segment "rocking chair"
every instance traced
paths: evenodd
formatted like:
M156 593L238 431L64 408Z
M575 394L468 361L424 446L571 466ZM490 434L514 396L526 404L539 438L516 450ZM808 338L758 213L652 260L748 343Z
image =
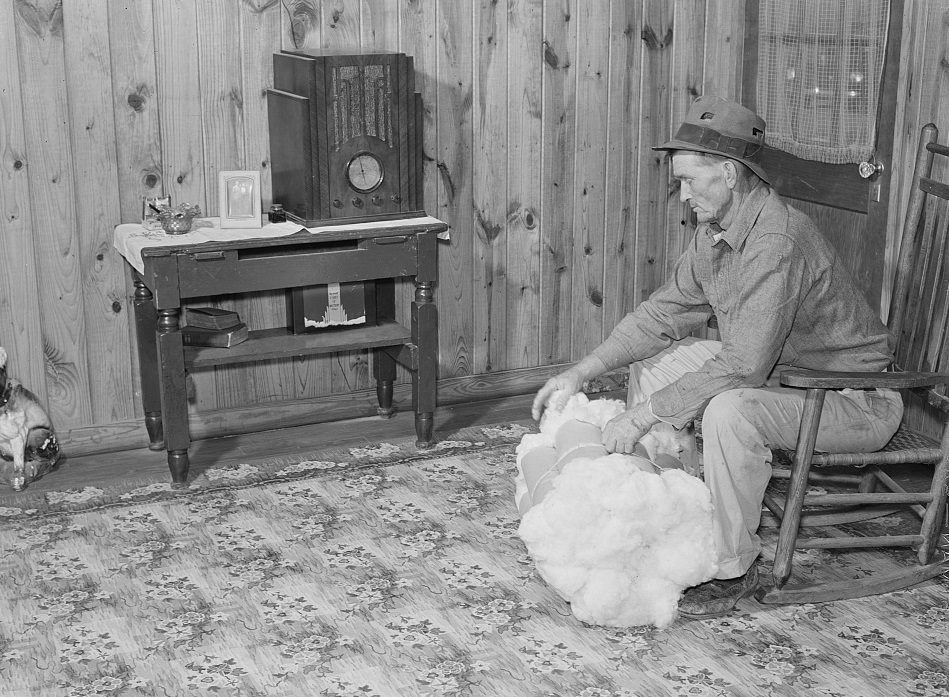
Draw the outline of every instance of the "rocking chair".
M789 476L787 497L783 503L769 493L764 504L781 522L772 573L774 585L760 588L755 597L762 603L810 603L861 597L900 589L949 572L949 556L944 549L936 554L945 520L949 477L949 427L945 424L949 405L944 386L949 384L949 241L949 184L932 179L934 159L939 155L949 166L949 147L937 144L938 130L932 123L922 128L887 324L897 340L896 364L890 373L856 373L797 370L786 371L780 376L782 385L806 389L802 422ZM858 389L890 388L910 391L924 397L923 408L940 413L943 429L940 442L908 427L906 414L896 436L880 451L872 453L814 453L818 425L826 391L845 388ZM918 564L860 579L803 585L788 585L795 549L852 549L899 546L915 548ZM906 508L922 521L917 534L861 536L834 527L893 513ZM856 489L854 493L807 493L812 466L859 467L863 473L844 477ZM922 493L908 492L883 469L887 466L912 464L932 465L931 486ZM831 527L824 537L799 536L800 528L808 526Z

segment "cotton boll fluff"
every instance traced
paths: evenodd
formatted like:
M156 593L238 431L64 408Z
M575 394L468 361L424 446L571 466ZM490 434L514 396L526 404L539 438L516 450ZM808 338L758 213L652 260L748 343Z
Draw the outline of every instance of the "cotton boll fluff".
M712 533L712 505L709 490L699 479L679 469L662 470L640 457L602 452L565 458L561 428L588 418L598 430L626 407L620 401L604 400L589 401L577 394L559 411L550 411L541 425L540 434L526 434L518 447L518 504L523 516L519 533L535 563L538 573L569 604L576 618L591 624L617 627L650 624L662 628L672 624L683 589L710 579L718 571ZM538 453L549 469L541 477L521 471ZM581 435L581 442L568 445L572 452L594 450L592 431Z

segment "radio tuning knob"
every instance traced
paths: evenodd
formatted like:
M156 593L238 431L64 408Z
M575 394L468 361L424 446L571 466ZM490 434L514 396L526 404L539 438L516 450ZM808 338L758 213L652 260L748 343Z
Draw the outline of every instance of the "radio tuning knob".
M371 200L374 205L378 206L382 205L382 199L379 195L374 195Z
M362 199L358 197L354 197L352 200L352 205L357 208L361 208L363 207L364 203Z
M403 200L402 199L401 195L398 194L394 194L390 196L392 202L399 203Z
M333 200L333 206L337 208L342 208L343 204L341 200L337 198Z

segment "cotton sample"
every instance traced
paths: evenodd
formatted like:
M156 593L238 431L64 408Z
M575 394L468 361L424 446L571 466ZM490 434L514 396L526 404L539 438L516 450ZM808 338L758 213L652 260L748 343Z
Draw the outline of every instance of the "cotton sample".
M607 453L597 439L603 426L626 407L617 400L589 400L583 395L574 395L561 410L547 411L539 433L525 435L518 447L517 501L522 517L519 532L542 578L567 602L576 618L591 624L618 627L651 624L663 629L674 621L682 590L712 578L717 571L710 492L701 480L680 469L660 469L645 457ZM532 458L547 463L547 471L531 470Z

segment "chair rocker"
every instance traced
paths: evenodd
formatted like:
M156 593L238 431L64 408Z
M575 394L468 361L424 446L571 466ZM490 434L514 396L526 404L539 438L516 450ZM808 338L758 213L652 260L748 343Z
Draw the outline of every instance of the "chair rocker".
M922 127L887 325L897 340L896 367L886 373L851 373L794 369L781 374L782 385L806 389L805 405L783 505L769 493L764 504L781 522L772 573L773 585L760 588L755 597L762 603L810 603L846 599L894 591L949 572L949 554L938 546L945 521L949 472L949 428L945 422L949 405L944 386L949 384L949 278L947 236L949 229L949 184L932 179L934 160L940 156L949 171L949 147L937 144L938 129L932 123ZM907 424L908 408L898 432L881 451L870 453L819 453L814 450L826 390L896 388L923 397L922 408L937 413L944 425L940 442L911 429ZM864 578L805 585L788 585L795 549L816 548L842 550L874 547L912 547L919 563ZM832 526L857 522L892 513L902 508L921 520L918 533L875 536L856 536ZM855 492L814 494L806 492L812 467L855 467L861 473L832 478L836 482L847 481ZM933 465L930 489L923 492L907 492L883 468L910 463ZM824 537L800 537L801 527L830 528Z

